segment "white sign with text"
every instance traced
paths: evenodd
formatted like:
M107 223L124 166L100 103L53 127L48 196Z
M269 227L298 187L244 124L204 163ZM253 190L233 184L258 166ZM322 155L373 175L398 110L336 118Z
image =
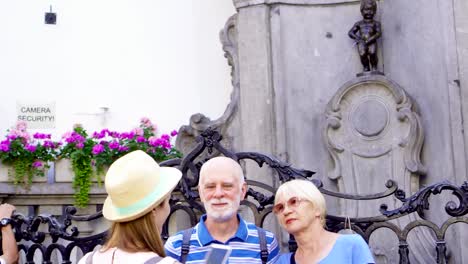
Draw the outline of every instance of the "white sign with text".
M49 103L25 103L17 102L17 120L26 122L28 128L38 129L42 129L55 128L56 111L55 110L55 102Z

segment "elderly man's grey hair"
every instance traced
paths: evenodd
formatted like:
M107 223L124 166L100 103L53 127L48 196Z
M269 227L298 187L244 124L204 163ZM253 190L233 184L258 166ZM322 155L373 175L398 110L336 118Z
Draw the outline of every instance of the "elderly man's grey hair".
M234 160L230 158L221 156L219 157L215 157L209 160L203 164L200 170L200 174L199 183L203 182L204 175L205 175L211 171L214 171L223 169L232 171L233 176L237 177L238 178L241 185L245 183L245 181L243 171L241 166Z

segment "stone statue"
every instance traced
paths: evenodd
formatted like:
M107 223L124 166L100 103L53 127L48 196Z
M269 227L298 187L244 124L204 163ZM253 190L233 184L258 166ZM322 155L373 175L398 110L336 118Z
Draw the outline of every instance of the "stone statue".
M381 24L373 19L375 15L377 9L377 5L375 0L362 0L360 9L363 19L355 23L348 33L349 37L355 40L357 45L358 51L362 64L364 68L364 72L377 71L378 58L377 53L377 40L381 35Z

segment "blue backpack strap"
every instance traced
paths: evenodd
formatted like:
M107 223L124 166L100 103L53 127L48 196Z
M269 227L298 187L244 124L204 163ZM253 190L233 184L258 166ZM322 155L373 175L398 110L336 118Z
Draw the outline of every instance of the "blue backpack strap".
M266 238L266 234L265 230L259 227L257 227L258 235L260 244L261 258L262 264L266 264L268 260L269 253L268 251Z
M190 241L193 230L193 227L183 231L183 236L181 250L181 257L180 259L181 263L185 264L187 260L187 257L189 253L190 249Z

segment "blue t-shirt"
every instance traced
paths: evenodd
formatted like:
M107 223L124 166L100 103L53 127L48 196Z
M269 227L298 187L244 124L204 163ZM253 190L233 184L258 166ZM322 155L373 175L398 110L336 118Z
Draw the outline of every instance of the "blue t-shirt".
M367 244L361 236L356 234L350 235L340 235L335 242L332 249L328 255L319 262L319 264L362 264L375 263L369 248ZM276 264L292 264L291 259L292 253L288 253L280 256Z

